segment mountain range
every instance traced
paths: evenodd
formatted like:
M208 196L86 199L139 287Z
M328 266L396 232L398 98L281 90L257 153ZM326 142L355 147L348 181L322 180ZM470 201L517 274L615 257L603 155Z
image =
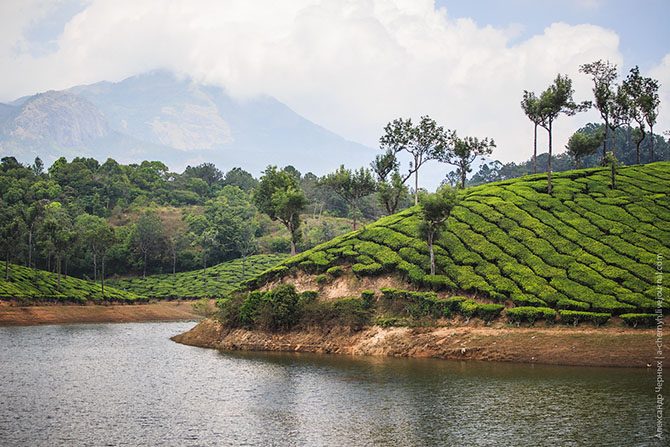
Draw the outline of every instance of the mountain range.
M205 162L212 162L224 170L238 166L257 174L270 164L282 166L291 164L304 172L326 173L343 163L353 167L367 164L374 158L375 150L342 137L301 116L273 97L261 96L248 99L236 99L220 87L200 84L165 71L155 71L131 77L116 83L106 81L23 97L6 104L0 103L0 156L14 156L21 161L30 162L38 155L47 165L59 157L88 156L103 161L110 156L123 164L147 160L161 160L174 170Z

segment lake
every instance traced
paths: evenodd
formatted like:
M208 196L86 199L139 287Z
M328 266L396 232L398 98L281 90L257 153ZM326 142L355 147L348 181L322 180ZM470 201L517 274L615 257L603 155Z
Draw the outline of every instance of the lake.
M193 327L194 323L135 323L18 327L0 327L0 446L125 446L148 445L189 446L251 445L258 446L422 446L441 445L464 446L654 446L655 420L654 370L586 368L452 361L271 353L225 353L173 343L169 337Z

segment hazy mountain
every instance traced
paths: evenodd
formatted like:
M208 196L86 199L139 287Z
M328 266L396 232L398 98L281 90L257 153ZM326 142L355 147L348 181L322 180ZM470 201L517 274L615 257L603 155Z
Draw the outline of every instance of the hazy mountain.
M366 165L376 154L372 149L345 139L302 117L274 98L266 96L245 100L233 99L222 88L197 84L187 79L179 79L170 73L159 71L132 77L117 83L106 82L74 87L64 91L51 91L21 98L9 104L0 104L0 156L13 155L26 162L39 155L47 164L60 156L92 156L102 160L111 157L126 163L149 159L161 160L178 170L189 164L212 161L225 170L237 165L258 173L269 164L285 165L292 164L302 171L327 172L342 163L352 166Z

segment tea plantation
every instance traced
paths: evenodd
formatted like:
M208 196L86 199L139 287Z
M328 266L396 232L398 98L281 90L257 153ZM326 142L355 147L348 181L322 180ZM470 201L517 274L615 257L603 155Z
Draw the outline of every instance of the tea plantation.
M10 264L9 275L9 281L4 279L5 262L0 262L0 266L3 273L0 277L0 299L10 300L18 300L25 303L34 302L64 302L69 303L76 302L83 303L89 300L98 301L103 300L100 284L71 277L61 276L60 288L56 274L41 270L33 269L17 265ZM141 297L131 292L118 290L105 284L104 301L127 302L143 301Z
M186 299L206 297L219 297L228 293L237 288L241 282L247 278L253 277L285 260L288 255L280 254L263 254L248 257L244 263L239 259L219 264L204 270L200 270L170 274L149 275L144 279L138 277L123 279L111 279L107 282L115 288L149 298L170 299Z
M421 219L418 209L414 207L384 218L357 231L339 237L289 259L246 283L251 289L298 271L334 277L349 266L356 276L396 274L420 289L444 291L519 307L518 319L559 313L566 320L591 316L595 320L611 315L654 312L657 306L655 285L658 259L664 258L663 270L669 271L670 261L670 162L660 162L641 166L621 167L617 174L617 189L610 189L609 170L598 168L555 173L554 193L548 196L546 174L541 174L469 188L463 191L460 204L454 209L436 247L437 275L429 276L429 256L426 242L420 237L419 227ZM670 308L670 302L666 296L663 307Z

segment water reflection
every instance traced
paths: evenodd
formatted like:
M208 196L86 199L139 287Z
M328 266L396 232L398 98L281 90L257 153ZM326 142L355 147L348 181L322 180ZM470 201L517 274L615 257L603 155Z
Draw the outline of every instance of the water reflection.
M350 445L459 445L562 445L566 446L653 445L654 419L653 371L627 369L579 368L429 360L271 353L224 353L172 344L167 338L190 327L189 323L48 326L25 328L0 328L0 445Z

